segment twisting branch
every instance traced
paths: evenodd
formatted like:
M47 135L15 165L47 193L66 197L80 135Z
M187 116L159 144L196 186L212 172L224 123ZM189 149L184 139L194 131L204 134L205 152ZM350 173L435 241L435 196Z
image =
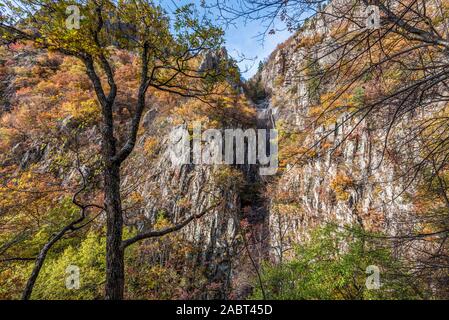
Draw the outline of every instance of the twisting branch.
M186 226L193 221L200 218L209 212L213 210L223 203L222 201L214 204L205 209L201 212L197 214L193 214L188 217L181 222L173 226L169 227L159 230L152 230L145 232L139 234L122 242L122 248L124 249L129 246L141 240L149 238L160 237L180 230Z
M28 280L24 290L22 294L22 300L30 300L31 294L47 255L52 246L58 241L68 232L74 231L80 228L76 226L80 223L86 218L86 212L89 208L93 207L98 208L98 206L92 204L84 205L79 202L77 198L87 187L87 180L82 171L80 167L80 161L77 153L77 169L80 174L82 178L82 187L73 195L72 202L80 208L80 216L76 219L72 221L51 237L51 239L43 246L35 260L35 264L31 274Z
M145 107L145 99L146 93L148 89L148 57L149 47L148 42L144 41L143 48L141 55L141 78L138 93L136 110L130 124L129 133L128 139L123 147L117 154L113 159L114 162L121 163L130 155L134 148L136 142L139 126L140 121L142 117L143 111Z

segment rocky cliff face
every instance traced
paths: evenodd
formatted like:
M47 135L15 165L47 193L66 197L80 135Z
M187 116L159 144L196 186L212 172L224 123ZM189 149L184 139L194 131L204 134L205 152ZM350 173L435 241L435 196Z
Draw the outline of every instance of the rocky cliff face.
M187 129L196 121L200 121L205 128L245 128L255 126L256 121L252 107L246 104L238 83L232 83L229 95L233 100L224 105L225 112L216 111L197 101L154 94L149 97L147 110L143 118L136 149L123 167L122 191L126 226L133 232L157 228L162 222L166 225L178 223L192 215L199 217L180 231L180 238L186 249L180 250L170 247L160 248L163 255L156 257L151 263L166 265L169 256L180 255L183 266L175 266L193 277L193 287L201 287L200 292L190 292L184 297L195 298L231 298L232 280L236 263L242 250L240 222L253 211L242 212L244 207L253 205L248 189L254 184L256 168L247 165L233 166L220 166L171 163L169 147L171 132L179 128ZM29 170L39 172L44 178L57 177L59 184L68 190L80 180L74 153L82 158L91 160L82 165L81 170L89 181L91 195L100 194L101 179L97 154L100 143L100 134L94 104L91 110L82 110L82 102L73 100L75 107L69 113L61 112L70 102L70 97L93 97L90 85L84 86L82 67L77 61L68 59L30 48L26 54L19 50L1 52L7 63L1 73L0 91L2 95L0 115L5 112L1 129L5 137L1 161L2 167L9 168L11 177L19 176ZM127 130L125 124L134 98L131 93L136 83L132 68L132 56L122 51L114 60L119 63L115 66L121 81L127 82L114 108L119 128L116 133L119 141ZM216 54L205 55L201 68L206 64L214 65L227 57L226 51L222 50ZM20 125L31 128L26 135L15 134ZM247 279L240 290L248 290L251 279ZM66 91L60 95L56 95L57 90ZM99 217L97 221L101 224L104 217ZM252 224L256 225L258 221L253 219ZM27 122L20 124L24 117Z
M270 256L278 260L288 253L291 246L307 238L309 230L318 225L332 221L341 224L359 223L365 228L384 231L393 235L400 233L410 209L410 203L404 195L398 196L403 185L401 180L391 179L395 173L394 163L382 158L381 145L375 143L382 140L384 132L369 120L363 121L356 131L351 132L355 119L345 123L345 114L330 125L316 128L303 140L290 141L284 137L298 135L309 130L307 120L313 104L309 83L298 76L311 51L308 47L299 48L299 34L294 36L275 52L256 77L264 92L243 107L234 101L226 114L214 114L213 110L197 110L186 101L177 101L168 109L160 99L151 99L142 123L143 128L135 151L124 168L122 186L127 225L138 230L153 228L161 217L175 224L191 214L200 214L217 202L223 203L181 230L183 241L195 248L193 256L187 257L197 266L204 267L205 285L214 288L202 292L201 298L220 298L245 297L254 282L254 269L258 267L261 260ZM221 166L187 164L182 166L171 163L168 151L170 132L179 127L187 128L198 116L209 126L236 128L278 128L281 136L279 144L281 156L292 143L297 145L327 134L327 150L299 164L292 159L282 161L277 176L259 177L257 165ZM36 164L42 172L50 171L55 158L68 154L70 145L57 145L57 141L38 141L42 131L37 130L32 138L13 144L11 161L17 161L20 171ZM63 116L55 129L61 135L72 135L75 128L79 139L86 142L88 150L94 153L99 141L98 127L91 123L79 131L79 121L71 116ZM77 170L58 167L58 173L67 187L76 178ZM35 63L17 55L15 68L21 72L35 68ZM13 85L22 86L19 82L10 80L8 91L13 104L26 99L14 96ZM120 99L115 112L126 115L129 100ZM350 132L350 136L336 153L330 151ZM214 64L217 57L207 56L204 63ZM95 171L95 167L82 169L87 173ZM57 71L60 66L56 63L51 67ZM218 58L222 59L226 52L220 52ZM371 169L381 162L378 170ZM4 72L14 79L19 77ZM20 79L30 78L25 73ZM38 88L41 79L35 79ZM41 54L35 53L37 61Z
M270 246L272 254L278 260L288 253L294 243L303 242L308 236L308 231L319 225L332 222L341 226L358 224L366 230L383 232L393 236L401 235L415 226L416 220L412 217L413 205L411 197L414 189L408 178L403 176L400 167L401 161L413 157L410 153L414 146L413 142L408 143L408 150L389 148L385 149L384 141L387 133L385 120L375 115L364 118L351 116L350 112L342 112L325 123L317 125L312 123L317 103L314 90L324 94L339 85L325 80L317 86L307 75L309 61L316 58L319 45L306 45L307 39L326 37L332 23L321 20L309 22L307 27L294 35L277 49L264 64L263 68L251 81L261 86L266 93L265 101L258 102L265 105L281 133L280 148L282 166L279 178L268 182L267 186L270 196L269 214ZM405 141L408 133L405 124L399 124L400 129L391 134L390 141ZM314 146L299 158L290 156L290 148L305 149ZM327 63L332 60L332 56L326 56L319 63Z
M234 93L231 101L222 111L205 108L186 100L152 96L149 101L136 148L123 170L122 191L125 209L125 224L133 231L153 228L163 219L175 224L191 214L201 215L207 209L207 214L195 220L180 232L183 243L194 248L185 255L185 274L191 273L190 267L201 269L205 278L201 292L192 294L189 298L245 298L254 284L255 272L263 259L270 258L279 261L288 258L294 245L308 239L310 229L328 223L335 223L341 226L357 224L367 231L379 231L393 236L402 235L416 227L419 221L414 214L414 185L402 171L401 162L420 157L415 151L415 141L409 141L400 148L384 147L388 129L381 114L361 118L344 111L318 125L314 124L319 97L337 85L330 78L316 84L307 74L311 72L308 61L317 57L318 45L306 41L315 37L326 37L332 22L319 20L310 23L276 50L249 84L256 88L257 94L242 97L240 84L232 83ZM207 127L228 128L277 128L279 132L280 168L275 176L259 177L257 165L176 165L169 160L168 152L170 132L179 127L188 129L195 119L200 119ZM41 69L36 69L32 85L18 83L17 76L1 70L6 79L0 79L0 112L10 112L11 101L18 111L22 107L32 114L23 103L28 100L37 105L41 94L48 101L55 102L41 113L60 110L60 96L54 92L64 91L66 97L93 95L76 65L59 57L52 57L55 61L41 83ZM69 152L70 140L58 145L58 140L39 141L44 127L11 140L12 156L5 158L4 166L16 163L20 172L35 164L41 172L53 170L51 174L60 177L64 186L68 186L78 172L72 167L73 158L63 160L69 163L65 168L56 160ZM65 114L58 118L52 135L71 135L75 127L89 154L98 152L99 136L98 127L93 120ZM120 80L130 88L136 86L131 56L121 52L116 59ZM133 97L129 93L121 91L115 111L125 122ZM21 81L29 80L28 69L35 69L34 58L21 59L15 54L16 73L22 72ZM398 129L390 134L390 141L406 141L408 136L407 121L403 120ZM100 184L100 177L93 175L99 164L94 161L92 167L81 168L94 180L93 193ZM207 56L203 62L209 66L217 63L217 57ZM156 259L156 263L164 265L166 256ZM327 56L321 63L332 61L332 56ZM221 60L227 53L223 51L217 55ZM173 248L167 248L166 255L173 254ZM87 122L80 127L78 117Z
M144 151L135 155L125 170L129 172L123 182L123 190L129 190L138 195L140 204L136 210L131 210L127 213L129 225L134 225L140 230L152 228L159 217L163 216L173 223L178 223L193 214L202 216L202 212L209 211L203 216L195 220L181 231L183 240L195 248L196 256L189 258L194 260L197 266L204 267L208 284L216 284L213 292L204 291L202 298L225 298L229 297L232 267L231 262L236 256L239 242L237 240L241 209L240 188L239 183L243 183L244 176L238 171L233 172L236 178L241 178L241 181L231 181L221 177L222 171L211 166L191 165L177 165L171 163L165 147L169 145L167 132L161 143L160 154L154 159L148 159ZM142 144L148 136L144 135L141 139ZM164 134L159 130L158 135Z

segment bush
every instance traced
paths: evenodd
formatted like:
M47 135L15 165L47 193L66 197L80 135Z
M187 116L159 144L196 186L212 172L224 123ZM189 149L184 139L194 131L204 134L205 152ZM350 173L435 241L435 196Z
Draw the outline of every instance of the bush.
M46 261L39 277L32 295L32 299L71 299L80 300L97 299L102 298L105 278L105 238L97 235L91 231L78 247L71 246L67 247L61 255L54 259ZM69 275L67 268L72 264L79 268L80 289L67 289L66 284L66 280Z
M400 263L392 257L390 250L386 247L378 246L368 242L366 235L359 230L342 231L333 226L328 226L314 231L311 240L305 244L297 247L295 251L295 256L291 261L280 264L266 264L262 269L262 279L267 299L293 300L312 299L342 300L351 299L412 299L420 297L418 289L414 287L409 275L402 273ZM367 278L372 273L367 273L367 268L370 264L380 268L380 288L369 290L366 285ZM262 299L263 295L260 287L255 280L255 288L250 298L255 299Z

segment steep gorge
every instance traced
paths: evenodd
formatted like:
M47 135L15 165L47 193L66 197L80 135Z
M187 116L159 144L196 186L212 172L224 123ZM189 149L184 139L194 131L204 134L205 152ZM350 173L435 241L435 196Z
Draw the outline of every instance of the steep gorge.
M123 168L122 190L127 234L174 224L193 213L198 215L220 201L219 205L186 226L179 233L139 244L129 256L127 298L168 298L223 299L246 298L257 284L262 261L283 262L293 257L294 247L307 241L311 231L330 222L339 226L358 225L364 230L399 238L424 227L423 218L416 214L417 183L404 176L402 162L421 157L416 151L416 141L408 141L407 121L403 121L389 139L394 142L407 142L396 149L393 144L385 153L384 142L389 127L380 114L363 119L351 118L349 112L344 111L316 126L311 122L319 105L319 96L339 85L329 80L317 87L303 72L316 47L302 40L326 31L326 24L319 22L295 34L272 54L255 77L244 84L231 83L232 92L222 105L223 109L214 109L192 100L151 92L135 151ZM64 203L79 183L76 157L80 156L84 163L81 169L92 184L84 200L100 201L98 169L102 166L94 155L98 153L99 137L97 107L91 98L93 94L80 64L73 59L25 47L2 52L1 112L2 116L2 157L3 177L14 184L30 175L37 181L46 183L40 188L62 185L66 190L48 199L21 198L3 185L4 200L1 210L26 221L33 249L40 243L38 227L42 224L48 227L48 234L59 220L53 216L38 216L49 207L70 214ZM189 164L177 166L170 162L168 152L170 131L180 127L190 130L193 122L199 120L207 128L258 128L278 130L280 163L276 176L260 176L257 165L214 166ZM128 92L137 86L133 62L137 58L128 52L117 50L114 57L115 67L124 87L114 111L123 125L128 119L134 96ZM80 241L70 237L68 243L57 248L50 258L51 263L67 263L61 257L70 256L89 236L82 232ZM423 245L413 243L405 249L401 242L390 241L395 257L413 256ZM88 297L101 297L101 280L90 279L92 289L86 289ZM104 218L101 214L92 224L92 230L99 234L97 244L104 235ZM47 298L46 282L38 283L36 298ZM13 230L16 222L12 219L2 221L5 230ZM9 270L0 270L4 284L9 280ZM101 272L103 267L87 262L85 266ZM23 283L25 277L15 274L12 278L18 283ZM317 148L308 150L307 146L322 138ZM15 208L14 200L30 209ZM38 217L36 221L27 215L33 210ZM26 179L32 189L40 187ZM6 233L1 243L6 243L10 234ZM54 278L63 277L63 268L59 272ZM361 87L362 96L369 88ZM8 299L14 294L3 293ZM43 276L51 274L47 269Z

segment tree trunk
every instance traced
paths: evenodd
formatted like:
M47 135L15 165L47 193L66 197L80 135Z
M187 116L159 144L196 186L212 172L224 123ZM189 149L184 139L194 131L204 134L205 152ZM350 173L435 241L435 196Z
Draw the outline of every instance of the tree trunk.
M104 173L104 184L105 204L107 216L107 228L106 251L106 276L105 299L110 300L118 300L123 299L124 285L124 254L121 246L122 240L122 234L123 222L121 202L120 191L120 167L116 164L107 164Z

